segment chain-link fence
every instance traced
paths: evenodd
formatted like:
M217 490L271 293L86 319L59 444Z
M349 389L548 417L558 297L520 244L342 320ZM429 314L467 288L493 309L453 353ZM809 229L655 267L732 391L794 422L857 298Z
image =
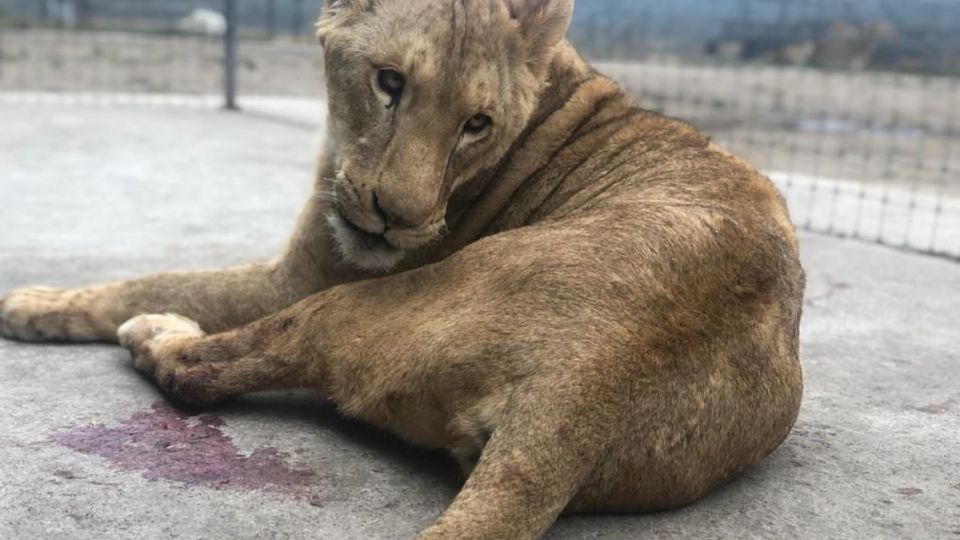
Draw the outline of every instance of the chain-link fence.
M956 0L673 0L580 0L570 39L604 72L621 81L646 107L689 120L712 135L718 142L756 163L782 187L798 224L812 230L868 240L960 259L960 10ZM324 0L0 0L0 93L64 92L73 95L148 95L171 99L184 96L223 96L233 79L240 96L316 96L322 93L322 56L313 38L312 26ZM235 56L228 46L230 29L236 32Z
M34 91L84 93L195 95L219 95L224 93L229 73L225 40L228 28L228 6L235 6L238 44L235 72L239 91L260 95L316 95L322 88L322 57L310 32L323 0L211 0L0 0L0 91Z

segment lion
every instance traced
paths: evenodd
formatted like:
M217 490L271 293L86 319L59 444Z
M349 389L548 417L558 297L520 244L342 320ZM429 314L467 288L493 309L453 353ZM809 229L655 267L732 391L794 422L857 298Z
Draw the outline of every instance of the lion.
M416 445L447 450L462 464L467 480L449 508L420 538L537 538L563 513L655 511L693 503L771 453L787 436L798 414L803 389L797 338L805 284L797 239L782 197L768 179L686 123L645 110L609 79L589 67L565 38L574 0L327 0L317 27L327 66L329 129L313 193L284 252L270 262L219 271L165 274L87 289L28 288L10 293L0 307L3 336L23 341L118 342L131 351L134 363L175 403L201 408L247 392L311 388L346 414L393 432Z

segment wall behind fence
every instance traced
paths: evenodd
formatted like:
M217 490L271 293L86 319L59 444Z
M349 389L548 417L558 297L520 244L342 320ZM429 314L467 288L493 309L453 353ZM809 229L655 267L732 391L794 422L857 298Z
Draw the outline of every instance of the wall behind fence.
M687 119L712 135L719 143L755 162L783 188L797 224L813 230L960 258L960 3L953 0L678 0L584 0L579 2L570 38L605 73L617 79L648 108ZM221 95L224 85L224 0L0 0L0 91L34 91ZM322 55L311 30L323 0L237 0L237 82L240 95L315 97L322 94Z

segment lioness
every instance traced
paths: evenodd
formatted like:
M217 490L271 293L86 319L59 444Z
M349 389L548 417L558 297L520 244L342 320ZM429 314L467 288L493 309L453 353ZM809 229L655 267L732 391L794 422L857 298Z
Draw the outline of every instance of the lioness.
M270 263L203 273L174 273L82 290L28 289L12 292L0 306L3 335L25 341L115 341L132 350L135 366L151 376L170 399L196 407L266 389L310 388L329 398L343 413L396 432L416 445L449 449L470 476L449 509L421 538L535 538L563 512L631 512L671 508L695 501L770 453L787 436L798 412L802 386L797 334L804 283L795 234L778 191L750 165L716 147L692 126L639 108L616 84L591 69L564 39L574 0L328 0L317 29L325 50L329 95L329 141L320 161L316 189L284 254Z

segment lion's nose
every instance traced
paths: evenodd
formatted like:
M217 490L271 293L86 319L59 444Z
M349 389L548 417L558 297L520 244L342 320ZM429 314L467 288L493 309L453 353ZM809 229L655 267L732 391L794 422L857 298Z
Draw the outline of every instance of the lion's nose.
M413 216L407 217L402 213L398 212L388 201L385 201L375 192L373 196L373 205L374 209L386 225L388 229L403 228L413 228L419 225L423 220L416 220Z

